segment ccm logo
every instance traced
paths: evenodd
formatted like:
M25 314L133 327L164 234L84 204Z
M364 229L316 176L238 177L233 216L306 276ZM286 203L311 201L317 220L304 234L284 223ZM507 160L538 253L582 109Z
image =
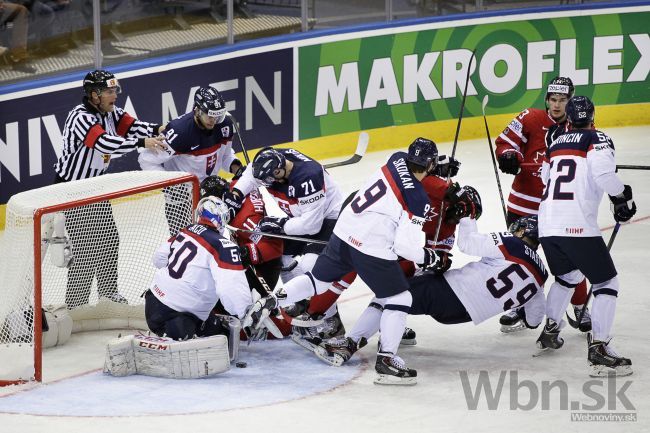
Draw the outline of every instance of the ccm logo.
M168 350L169 346L167 345L155 343L140 341L138 345L147 349L158 350Z

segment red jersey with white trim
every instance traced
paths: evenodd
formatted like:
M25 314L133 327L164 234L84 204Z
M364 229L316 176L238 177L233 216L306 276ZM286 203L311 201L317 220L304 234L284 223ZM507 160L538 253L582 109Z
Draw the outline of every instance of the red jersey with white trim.
M189 112L169 122L165 130L165 140L169 147L164 151L156 151L149 149L140 150L139 161L141 168L145 170L185 171L196 175L200 181L213 174L217 175L221 169L229 173L231 164L235 159L235 154L232 148L233 126L231 119L227 117L219 124L210 130L200 128L195 121L193 112Z
M515 175L507 204L508 211L524 216L537 214L543 191L544 184L541 179L541 167L547 147L545 137L548 129L557 124L545 109L528 108L515 117L495 141L497 158L507 150L515 149L523 155L523 163L532 163L541 165L522 166L519 174Z
M417 180L409 170L406 161L407 155L404 151L392 154L387 163L374 173L358 192L348 206L343 209L334 228L334 234L349 245L365 254L388 260L396 260L400 256L416 263L423 263L425 242L423 228L426 219L431 217L429 200L421 182Z
M283 243L282 239L241 232L236 232L237 243L241 246L253 244L256 248L249 248L251 264L257 264L275 259L282 256L283 250ZM266 214L265 205L262 196L258 190L253 190L246 198L243 203L241 208L229 224L234 227L254 231L261 220Z
M604 191L613 196L623 193L624 185L616 173L615 150L611 138L601 131L589 129L575 129L558 136L547 151L548 162L544 162L542 174L547 186L540 206L539 223L539 237L557 236L570 237L600 237L601 233L597 221L598 210Z
M241 261L237 245L210 228L195 223L182 230L172 239L159 247L154 256L154 264L159 268L155 273L151 292L164 304L176 311L190 313L205 321L219 299L228 312L243 319L247 307L252 304L252 297Z
M479 261L469 263L461 268L449 270L443 275L468 312L474 323L478 324L493 316L525 304L526 308L526 320L532 327L540 324L545 314L545 299L543 287L549 275L539 255L523 241L508 232L483 234L478 232L475 219L465 218L460 220L457 244L460 250L465 254L482 257Z
M426 235L426 243L428 247L449 252L453 247L455 240L455 236L456 224L450 224L445 221L445 213L451 202L444 200L447 191L451 183L439 177L430 175L425 177L422 181L422 184L431 204L431 214L433 218L425 222L423 229ZM438 222L438 218L443 218L436 244L434 246L434 240ZM443 210L440 212L440 206L444 199Z

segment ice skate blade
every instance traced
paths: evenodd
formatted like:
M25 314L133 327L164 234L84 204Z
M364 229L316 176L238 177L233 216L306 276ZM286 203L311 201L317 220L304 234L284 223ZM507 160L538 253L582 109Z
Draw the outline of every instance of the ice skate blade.
M589 377L602 377L615 376L619 377L628 376L634 373L630 366L619 366L614 368L601 365L595 365L591 364L589 367Z
M322 346L317 346L314 351L317 357L326 363L332 366L339 367L345 362L341 356L337 354L330 355L325 348L321 347Z
M519 321L512 325L501 325L500 329L502 333L512 333L520 331L526 329L526 327L523 321Z
M315 352L316 348L319 347L318 344L320 341L319 339L315 338L314 340L319 340L318 343L316 343L311 341L296 334L292 334L291 336L291 340L298 345L303 348L309 351L310 352Z
M417 340L415 339L402 339L400 342L400 346L413 346L417 345Z
M417 377L405 377L401 378L392 375L378 374L374 381L375 384L380 385L386 385L407 386L411 386L416 385L417 381Z

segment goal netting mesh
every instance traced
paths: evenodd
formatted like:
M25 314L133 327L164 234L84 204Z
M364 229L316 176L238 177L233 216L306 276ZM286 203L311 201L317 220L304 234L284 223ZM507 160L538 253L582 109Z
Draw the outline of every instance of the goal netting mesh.
M34 310L39 298L42 306L66 304L74 323L73 331L127 328L145 329L143 292L149 288L155 269L151 257L158 246L191 222L195 196L198 186L195 177L183 172L137 171L105 175L95 178L44 187L13 195L7 204L5 229L0 244L0 381L25 380L34 379L35 350L41 348L35 342L41 338L41 331L34 326Z

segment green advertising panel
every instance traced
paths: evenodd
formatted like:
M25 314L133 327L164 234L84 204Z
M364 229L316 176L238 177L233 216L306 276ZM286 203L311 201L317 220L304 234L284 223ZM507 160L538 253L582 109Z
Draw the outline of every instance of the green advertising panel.
M570 76L575 83L577 93L591 97L597 105L650 103L650 38L649 34L650 10L630 13L616 13L587 16L563 16L551 18L470 25L457 22L455 26L375 36L319 44L299 48L299 138L304 139L367 129L452 119L458 116L467 68L474 50L465 116L480 116L482 96L489 94L491 114L515 113L527 107L543 107L547 81L558 75Z

